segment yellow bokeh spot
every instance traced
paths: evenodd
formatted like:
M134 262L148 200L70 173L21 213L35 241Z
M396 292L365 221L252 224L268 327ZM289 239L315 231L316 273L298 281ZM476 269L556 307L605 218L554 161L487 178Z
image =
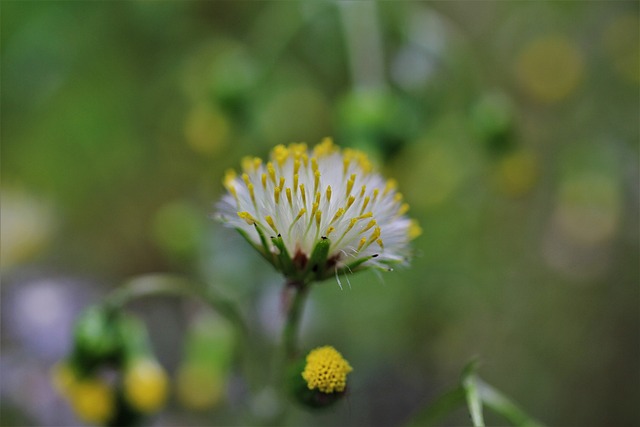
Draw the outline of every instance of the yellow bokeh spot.
M178 371L176 386L178 399L185 407L195 410L203 410L215 407L222 400L224 389L224 377L214 369L208 366L193 364L187 364Z
M196 153L204 155L212 155L216 153L228 143L231 132L231 126L226 116L218 110L206 104L195 106L187 117L184 126L184 132L188 146Z
M321 392L326 393L343 392L346 386L346 380L347 374L351 372L352 368L349 364L335 348L328 346L313 349L306 358L306 365L302 374L303 379L307 382L309 390L317 389Z
M415 239L421 235L423 231L422 229L416 220L411 220L410 225L408 229L408 236L410 240L411 240Z
M583 58L574 44L567 37L553 35L540 38L533 41L523 49L516 61L516 72L517 78L524 91L535 100L545 103L553 103L561 101L573 93L582 79L584 70Z
M514 197L522 196L531 190L535 184L538 176L538 169L537 158L530 152L524 150L520 150L506 155L500 159L495 172L495 181L498 189L507 196Z
M115 401L114 394L109 384L97 378L87 378L75 382L70 389L69 398L70 404L78 418L85 422L92 424L105 424L111 417L114 412L115 406Z
M164 405L167 396L168 380L166 374L160 365L153 360L149 359L141 359L132 363L130 367L126 370L124 378L124 392L127 400L137 409L142 412L148 413L157 411Z
M113 391L110 385L106 382L96 377L78 378L72 367L66 363L59 363L52 368L52 382L57 392L67 400L77 417L84 422L92 424L104 424L110 419L114 412L115 406L115 400Z

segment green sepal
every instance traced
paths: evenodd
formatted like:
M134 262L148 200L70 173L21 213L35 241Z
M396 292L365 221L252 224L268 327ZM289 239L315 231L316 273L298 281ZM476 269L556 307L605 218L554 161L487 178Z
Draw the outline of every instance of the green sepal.
M150 344L147 330L144 324L138 319L129 315L125 315L118 321L117 328L122 346L123 356L123 362L127 364L139 358L151 358Z
M327 237L322 237L316 244L313 250L307 265L305 277L308 278L311 276L311 278L321 279L324 275L327 263L327 260L331 242Z
M293 264L293 262L288 251L280 234L275 237L271 237L271 240L274 246L278 249L279 253L277 256L279 260L282 270L285 276L290 277L296 275L296 270Z
M101 306L91 306L84 311L76 321L74 329L74 347L70 358L73 364L77 368L78 374L82 376L90 374L102 364L107 362L119 362L121 348L117 328L117 323L121 314Z
M332 405L342 398L346 393L346 388L344 392L324 393L316 389L310 390L302 375L306 362L305 358L300 358L299 360L289 365L287 373L287 386L290 396L298 403L308 409L316 410L326 408Z

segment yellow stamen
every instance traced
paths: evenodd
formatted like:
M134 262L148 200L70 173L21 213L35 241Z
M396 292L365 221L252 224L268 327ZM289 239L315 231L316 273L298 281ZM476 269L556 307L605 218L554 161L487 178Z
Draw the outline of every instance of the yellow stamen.
M326 197L328 202L330 202L331 198L332 192L331 186L329 185L326 190Z
M318 227L320 227L320 225L322 213L321 211L317 211L315 215L316 225Z
M398 211L398 215L403 215L408 211L410 207L408 203L403 203L400 207Z
M393 179L389 179L386 184L383 192L383 196L385 196L392 190L396 189L397 187L397 181L396 181Z
M292 199L291 188L287 187L286 190L286 195L289 205L292 206Z
M378 239L376 240L377 244L381 247L380 248L384 250L384 244L382 240L383 239Z
M361 239L359 243L359 247L358 245L357 251L360 251L367 241L368 240L364 237L362 238Z
M335 232L335 228L331 226L329 227L328 228L326 234L328 237L334 230Z
M369 204L370 198L368 195L364 200L363 205L360 211L361 215L364 212L368 205Z
M265 191L266 189L267 179L267 175L266 173L262 173L261 180L262 186Z
M377 224L375 219L372 219L363 230L360 231L360 233L363 233L367 231L373 227Z
M247 224L252 225L254 225L256 222L255 218L248 212L244 211L243 212L239 212L237 213L239 217L247 222Z
M332 223L336 221L338 219L345 213L345 209L343 208L339 208L336 213L332 219L330 223Z
M268 224L274 231L276 234L279 233L275 225L273 218L271 216L267 216L266 215L265 220Z
M275 175L275 170L273 164L270 162L268 162L267 165L267 171L270 179L274 185L276 184Z
M408 229L408 236L410 240L412 240L416 238L422 234L422 229L419 225L416 220L411 220L411 222Z
M346 194L346 196L349 196L354 185L356 177L356 174L352 174L349 179L347 183Z
M279 180L279 185L277 186L281 189L279 190L282 191L284 187L285 181L285 179L282 175Z
M278 204L279 204L280 195L281 191L280 187L275 187L274 190L274 195L275 203Z
M293 187L294 195L297 191L299 178L299 174L297 173L295 173L293 177Z
M320 176L321 175L319 170L315 170L314 175L314 191L315 193L318 189L319 184Z
M372 212L368 212L364 214L363 214L358 217L357 218L357 219L361 219L370 218L374 215L373 214Z
M355 197L353 196L349 196L346 207L347 211L355 201Z
M305 186L304 184L300 184L301 197L302 197L303 204L305 207L307 203L306 200L306 195Z
M370 237L369 240L370 243L375 241L379 238L381 233L381 229L380 227L376 227Z
M293 219L292 225L296 223L306 212L306 209L304 208L302 208L298 213L294 220Z

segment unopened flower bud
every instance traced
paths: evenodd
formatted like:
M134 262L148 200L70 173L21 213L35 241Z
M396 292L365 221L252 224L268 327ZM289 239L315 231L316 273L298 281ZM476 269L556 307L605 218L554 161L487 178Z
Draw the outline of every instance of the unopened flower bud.
M319 408L329 406L344 396L347 386L347 375L353 370L350 365L335 348L328 346L313 349L307 356L305 361L296 365L293 370L293 375L291 379L292 391L297 400L308 407Z
M130 363L126 369L124 375L123 385L125 398L134 408L143 413L150 413L155 412L161 408L164 404L167 396L168 382L167 376L164 370L155 360L148 358L139 358Z

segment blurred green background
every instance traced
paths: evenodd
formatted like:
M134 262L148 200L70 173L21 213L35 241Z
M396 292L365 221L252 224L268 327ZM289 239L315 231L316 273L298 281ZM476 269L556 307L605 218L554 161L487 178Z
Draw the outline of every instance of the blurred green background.
M353 276L343 291L332 280L315 287L307 307L301 342L306 349L331 343L352 365L349 400L326 414L293 413L292 425L402 426L425 403L456 383L461 368L475 354L484 361L479 374L548 425L627 426L640 424L639 205L639 7L637 2L148 2L1 2L2 111L2 284L1 425L75 425L79 423L49 386L49 368L69 351L73 318L128 277L151 272L172 272L203 278L239 304L266 349L276 341L282 319L278 307L281 280L238 235L209 219L222 192L222 173L246 155L265 156L272 145L333 136L338 144L367 150L387 176L395 177L425 232L415 243L417 255L410 267L380 276L368 272ZM173 377L184 359L185 338L206 309L195 302L157 298L131 305L148 324L156 354ZM248 397L255 412L269 412L269 395L248 396L242 377L232 371L220 394L196 403L176 392L154 425L238 425L233 412ZM447 425L470 424L463 409L446 420ZM488 423L505 422L489 415Z

